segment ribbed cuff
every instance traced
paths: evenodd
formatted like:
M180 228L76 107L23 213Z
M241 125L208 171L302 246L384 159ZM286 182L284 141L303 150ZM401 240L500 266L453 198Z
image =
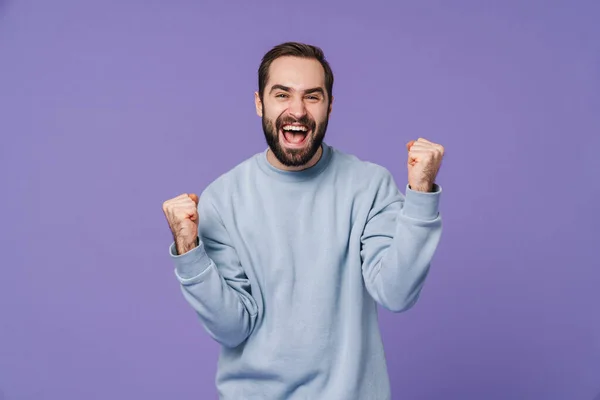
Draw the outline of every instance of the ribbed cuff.
M169 254L174 261L177 275L182 279L187 280L196 277L201 274L211 265L211 261L204 248L204 244L200 241L198 245L184 254L179 255L177 254L176 245L174 242L169 246Z
M436 219L439 213L439 203L442 190L440 185L434 184L431 192L421 192L410 189L409 185L406 186L406 190L405 203L402 212L402 214L410 218L419 220L430 221Z

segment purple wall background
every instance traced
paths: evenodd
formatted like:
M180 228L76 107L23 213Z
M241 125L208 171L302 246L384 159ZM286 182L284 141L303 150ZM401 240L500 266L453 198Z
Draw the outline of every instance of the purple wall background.
M438 181L443 185L444 236L420 302L409 313L380 315L395 399L498 399L591 400L600 390L600 265L596 251L600 244L598 227L600 104L600 2L584 1L479 2L475 1L352 4L348 2L210 2L74 1L0 1L0 227L0 399L215 399L214 378L217 349L181 296L167 254L170 235L160 207L164 200L185 191L199 192L214 178L266 146L253 105L257 66L264 51L285 39L306 41L323 46L336 74L334 111L327 140L332 145L390 168L402 188L406 182L404 142L421 135L445 145L448 152Z

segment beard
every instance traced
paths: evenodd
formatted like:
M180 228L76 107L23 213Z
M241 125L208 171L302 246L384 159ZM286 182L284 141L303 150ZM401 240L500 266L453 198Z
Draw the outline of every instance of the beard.
M270 120L266 119L263 106L262 126L266 141L269 147L279 162L285 166L290 167L299 167L308 163L318 151L322 144L327 130L328 122L328 116L317 124L314 120L306 115L300 119L296 119L290 116L286 116L280 115L274 123ZM305 125L308 129L305 140L305 144L303 148L295 149L286 148L281 144L280 137L281 128L285 125L293 123Z

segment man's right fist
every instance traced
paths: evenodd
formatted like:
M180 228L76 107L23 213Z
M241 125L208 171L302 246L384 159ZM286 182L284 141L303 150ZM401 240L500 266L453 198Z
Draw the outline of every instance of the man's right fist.
M197 246L199 214L198 216L198 203L199 199L197 195L184 193L163 203L163 211L170 227L178 254L180 255L185 253Z

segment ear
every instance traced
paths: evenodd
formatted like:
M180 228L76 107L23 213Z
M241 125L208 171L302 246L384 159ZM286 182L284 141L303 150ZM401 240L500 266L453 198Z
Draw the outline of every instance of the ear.
M255 92L255 102L256 112L259 117L261 117L263 116L262 107L262 102L260 99L259 93L257 92Z
M334 96L332 96L331 99L329 106L328 114L329 116L332 112L332 108L334 99Z

